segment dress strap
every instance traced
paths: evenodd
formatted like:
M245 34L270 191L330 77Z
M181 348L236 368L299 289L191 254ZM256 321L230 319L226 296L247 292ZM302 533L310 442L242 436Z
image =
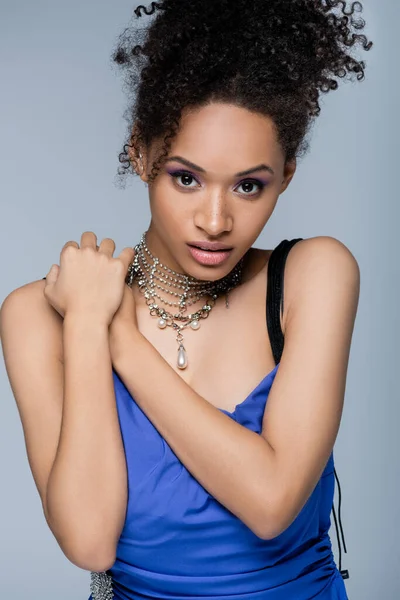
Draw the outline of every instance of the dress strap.
M268 268L267 300L266 305L266 312L267 324L273 356L276 364L280 362L284 344L284 338L280 323L280 311L283 315L284 297L283 293L284 289L284 272L286 260L290 249L299 241L304 238L297 238L290 241L286 239L280 242L278 246L273 250L269 259Z

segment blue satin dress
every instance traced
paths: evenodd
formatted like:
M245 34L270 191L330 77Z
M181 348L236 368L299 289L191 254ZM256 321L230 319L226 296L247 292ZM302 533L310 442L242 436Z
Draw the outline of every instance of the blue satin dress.
M277 537L267 540L259 538L237 517L206 491L202 485L192 476L132 397L117 373L113 370L116 401L128 472L128 503L125 523L118 543L116 561L108 572L112 579L115 600L259 600L348 600L343 579L335 563L328 531L334 491L334 462L332 453L322 475L310 497L293 523ZM232 412L219 409L242 426L260 434L265 407L280 362Z

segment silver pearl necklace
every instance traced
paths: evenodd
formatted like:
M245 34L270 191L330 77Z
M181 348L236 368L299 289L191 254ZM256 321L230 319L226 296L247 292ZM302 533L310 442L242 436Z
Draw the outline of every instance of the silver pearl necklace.
M208 317L217 300L221 295L225 295L226 308L229 308L229 292L241 282L244 256L237 264L232 271L223 278L214 282L199 280L193 277L176 272L161 263L159 259L152 254L146 244L147 231L142 234L140 242L134 247L135 254L133 261L129 267L126 282L131 288L134 280L144 296L151 315L157 317L157 323L160 330L171 326L176 332L176 340L178 344L177 359L177 367L182 370L188 367L188 357L183 342L183 330L189 326L195 331L200 328L200 320ZM202 298L208 296L208 299L202 307L194 313L184 314L187 308ZM177 301L173 301L161 296L158 290L179 299ZM179 307L179 312L173 313L158 304L173 307Z

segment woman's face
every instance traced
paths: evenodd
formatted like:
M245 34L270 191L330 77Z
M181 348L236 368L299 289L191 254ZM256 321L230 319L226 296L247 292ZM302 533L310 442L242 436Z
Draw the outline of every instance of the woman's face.
M166 161L155 180L148 188L152 218L147 236L148 245L152 253L173 270L190 275L198 279L212 281L222 278L230 272L255 241L269 219L276 205L278 197L287 187L295 171L295 162L285 165L282 150L278 142L272 121L266 117L236 106L220 103L213 103L200 108L188 110L183 114L181 128L173 142ZM218 242L230 248L230 252L204 252L190 248L191 243L200 245L206 242ZM145 181L162 140L157 140L152 146L148 156L143 155L144 173L141 177Z

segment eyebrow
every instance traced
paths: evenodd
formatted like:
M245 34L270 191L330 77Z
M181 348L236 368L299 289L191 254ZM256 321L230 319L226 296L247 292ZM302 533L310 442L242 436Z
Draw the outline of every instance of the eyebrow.
M200 172L205 173L206 171L205 169L180 156L173 156L168 158L165 162L176 161L180 162L192 169ZM273 169L269 165L261 164L257 166L235 174L234 176L237 177L244 176L252 173L256 171L265 170L269 172L274 175L275 173Z

